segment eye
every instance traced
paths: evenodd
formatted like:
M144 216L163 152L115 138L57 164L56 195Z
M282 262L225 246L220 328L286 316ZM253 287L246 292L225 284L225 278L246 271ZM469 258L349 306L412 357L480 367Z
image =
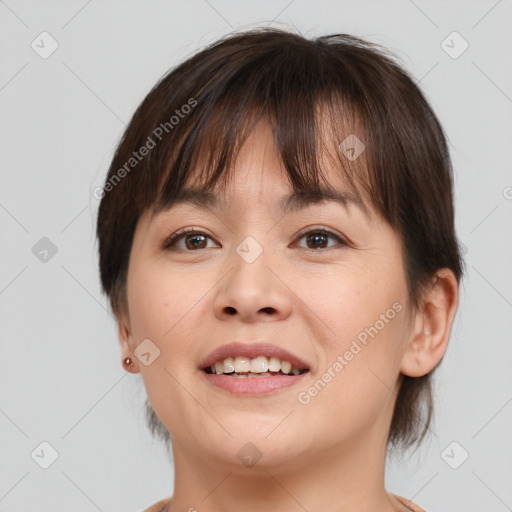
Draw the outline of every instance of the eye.
M332 246L327 246L329 238L335 239L338 243L338 245L349 246L346 240L336 233L329 230L325 228L315 228L305 232L299 233L299 240L306 238L307 249L317 250L327 248Z
M175 249L189 251L204 249L208 248L208 239L213 240L210 236L205 233L192 228L185 228L176 232L166 239L163 245L163 249ZM298 235L298 239L306 239L307 249L317 250L327 248L338 245L348 246L348 243L340 235L325 228L315 228L308 231L303 231ZM328 238L337 240L338 244L328 245ZM184 242L184 245L179 246L179 242Z
M212 240L210 236L193 228L185 228L176 232L166 239L163 245L163 249L170 249L171 247L180 250L192 251L198 249L203 249L207 248L207 241L208 239ZM184 246L179 246L178 243L184 240Z

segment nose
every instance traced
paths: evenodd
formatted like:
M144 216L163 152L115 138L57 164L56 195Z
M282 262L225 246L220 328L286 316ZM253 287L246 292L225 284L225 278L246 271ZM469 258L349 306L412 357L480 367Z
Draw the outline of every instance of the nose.
M285 277L280 275L275 259L271 261L270 251L264 251L255 259L245 258L243 250L236 252L230 262L231 267L224 279L220 282L214 301L214 313L217 318L225 321L231 318L248 323L262 322L282 320L288 317L291 311L291 290L287 287Z

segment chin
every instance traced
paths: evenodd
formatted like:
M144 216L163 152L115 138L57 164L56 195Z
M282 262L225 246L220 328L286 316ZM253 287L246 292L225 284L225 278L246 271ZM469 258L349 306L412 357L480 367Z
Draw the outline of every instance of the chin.
M299 458L304 455L304 447L300 440L300 436L290 435L290 429L285 429L278 433L279 427L272 431L282 419L282 415L270 428L268 423L260 424L261 428L253 423L239 423L238 428L231 428L230 432L233 437L222 434L213 439L198 438L195 442L195 451L204 450L202 457L208 456L225 465L232 471L241 471L245 473L246 469L257 470L279 471L281 467L287 467L293 460L294 466Z

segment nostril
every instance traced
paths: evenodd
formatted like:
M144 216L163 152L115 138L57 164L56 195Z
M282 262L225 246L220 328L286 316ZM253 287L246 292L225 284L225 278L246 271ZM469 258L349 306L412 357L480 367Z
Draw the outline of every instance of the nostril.
M225 308L227 313L231 315L235 314L236 313L236 309L232 307L227 307Z

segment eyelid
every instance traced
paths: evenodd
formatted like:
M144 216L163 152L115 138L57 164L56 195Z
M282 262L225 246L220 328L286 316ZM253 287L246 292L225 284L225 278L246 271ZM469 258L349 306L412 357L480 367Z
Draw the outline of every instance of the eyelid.
M295 236L295 243L309 233L323 233L337 239L340 245L351 246L351 242L346 237L331 229L320 225L315 226L308 226L300 230ZM162 245L162 249L167 250L174 244L187 234L205 235L206 236L217 243L213 237L201 228L193 227L194 226L180 229L173 233L165 239Z
M308 226L304 228L303 228L294 236L299 237L312 231L317 231L324 232L340 237L338 238L343 238L341 234L333 230L322 225L315 225L311 226Z
M336 231L321 225L315 226L309 226L302 229L295 235L295 238L298 239L302 238L304 235L311 233L322 233L327 234L334 237L338 239L339 243L343 245L350 246L351 244L349 240L344 236Z
M181 228L170 235L165 239L162 245L162 249L166 250L171 247L171 243L174 244L183 236L187 234L205 235L217 243L213 237L208 233L201 228L193 227Z

